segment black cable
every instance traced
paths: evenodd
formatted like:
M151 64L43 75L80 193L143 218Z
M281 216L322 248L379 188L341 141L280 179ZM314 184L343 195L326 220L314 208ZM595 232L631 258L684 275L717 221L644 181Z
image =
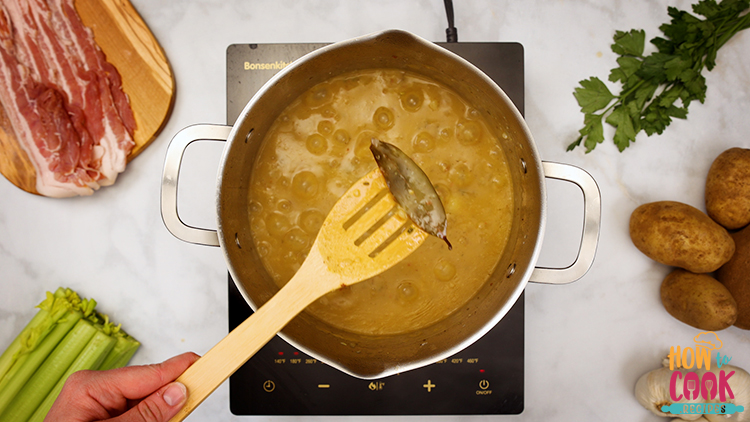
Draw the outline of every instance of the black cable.
M454 25L454 16L453 5L452 0L444 0L445 7L448 21L448 27L446 30L447 42L452 43L458 41L457 30Z

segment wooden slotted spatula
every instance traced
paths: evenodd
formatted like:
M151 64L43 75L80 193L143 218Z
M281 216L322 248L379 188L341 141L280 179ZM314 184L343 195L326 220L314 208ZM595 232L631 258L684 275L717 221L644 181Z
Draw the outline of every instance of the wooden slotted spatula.
M384 271L400 261L417 249L429 235L413 224L403 209L395 201L380 170L376 168L357 182L340 198L326 218L307 257L293 278L266 303L185 371L177 380L186 385L189 394L185 406L171 421L181 421L188 415L224 381L248 360L293 318L310 304L327 293L372 277Z

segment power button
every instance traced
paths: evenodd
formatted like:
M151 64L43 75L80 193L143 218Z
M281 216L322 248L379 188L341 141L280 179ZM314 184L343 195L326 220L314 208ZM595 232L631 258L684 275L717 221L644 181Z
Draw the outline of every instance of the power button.
M481 380L479 383L479 385L480 389L485 390L487 390L488 389L490 385L489 381L485 380Z
M263 387L264 391L269 392L269 393L275 390L275 384L274 382L270 380L266 380L263 385Z

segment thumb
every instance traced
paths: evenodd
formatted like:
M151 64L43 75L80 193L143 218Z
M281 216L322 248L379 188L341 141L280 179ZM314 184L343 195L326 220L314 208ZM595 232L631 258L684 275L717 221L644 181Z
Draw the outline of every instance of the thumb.
M184 384L176 381L166 385L142 400L135 406L112 421L121 422L164 422L168 421L179 412L185 403L187 396L187 390Z

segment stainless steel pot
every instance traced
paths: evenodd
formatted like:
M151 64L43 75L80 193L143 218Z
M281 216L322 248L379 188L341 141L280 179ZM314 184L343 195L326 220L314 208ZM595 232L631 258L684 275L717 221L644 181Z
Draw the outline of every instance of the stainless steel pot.
M574 166L541 161L531 135L521 115L506 95L493 81L467 61L444 49L407 32L392 30L333 44L315 51L296 61L273 77L248 103L233 126L197 125L185 128L172 139L167 152L162 183L162 215L165 225L174 236L188 242L221 247L230 273L246 301L255 310L279 290L265 270L255 249L247 212L250 201L248 186L259 147L273 121L292 100L314 85L339 74L365 68L396 68L418 73L448 85L480 110L494 130L501 128L511 136L499 138L511 168L514 191L514 222L508 244L500 263L472 301L440 322L421 330L400 335L382 336L366 336L337 329L306 313L299 315L279 335L303 352L352 375L362 378L377 378L420 367L451 356L471 344L487 332L509 311L529 281L557 284L575 281L587 272L593 261L598 240L600 217L600 193L595 181L588 173ZM220 166L216 196L218 230L200 229L183 224L177 212L176 197L179 170L183 153L189 144L198 140L227 140ZM582 189L584 200L584 224L579 253L573 265L567 268L555 269L535 267L545 230L546 212L545 177L573 182Z

